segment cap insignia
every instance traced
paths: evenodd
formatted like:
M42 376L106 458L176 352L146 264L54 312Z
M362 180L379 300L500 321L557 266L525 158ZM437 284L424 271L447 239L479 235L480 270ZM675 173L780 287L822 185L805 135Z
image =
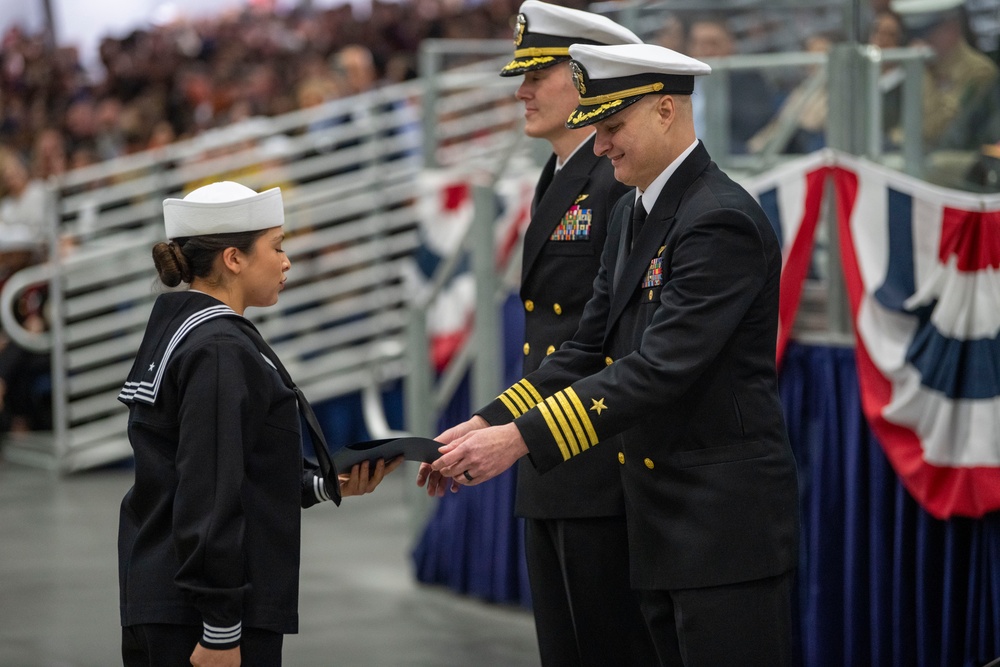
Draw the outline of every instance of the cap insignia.
M514 31L513 38L514 46L518 47L521 45L527 25L527 17L522 13L517 16Z
M580 95L582 96L586 94L586 88L583 68L575 61L571 61L570 65L573 82Z

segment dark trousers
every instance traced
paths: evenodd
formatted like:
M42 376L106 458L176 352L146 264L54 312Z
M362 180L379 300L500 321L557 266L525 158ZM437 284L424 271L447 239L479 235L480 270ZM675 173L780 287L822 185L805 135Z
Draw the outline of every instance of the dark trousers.
M202 626L162 624L142 624L122 628L122 654L124 667L190 667L190 657L203 632ZM243 628L240 647L241 655L241 667L280 667L283 638L283 634L254 628Z
M793 573L789 572L776 577L717 587L666 591L662 590L639 591L642 608L662 667L790 667L792 663L791 616L791 592Z
M525 519L526 557L542 667L606 667L610 665L644 667L655 664L655 653L641 614L636 593L630 588L628 546L625 517L575 519Z

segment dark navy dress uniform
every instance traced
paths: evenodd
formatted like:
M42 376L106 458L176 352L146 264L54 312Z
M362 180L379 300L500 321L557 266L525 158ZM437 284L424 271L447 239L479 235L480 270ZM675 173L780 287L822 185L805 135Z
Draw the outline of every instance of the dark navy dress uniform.
M317 467L303 459L296 396L240 326L253 326L215 298L198 292L177 292L158 296L132 372L119 398L129 406L128 434L135 454L135 483L121 503L119 539L120 612L123 628L186 626L192 629L188 656L197 639L210 648L232 648L250 633L277 633L280 661L280 635L297 632L301 508L327 499Z
M525 520L525 549L542 667L600 667L650 664L653 649L636 596L629 586L629 565L623 494L615 460L604 454L577 461L542 475L524 458L518 465L515 512ZM520 294L525 312L524 373L531 373L575 333L600 265L611 207L629 189L615 180L610 160L595 155L593 136L579 144L558 171L555 153L542 170L532 205L532 218L525 233ZM568 62L570 45L642 43L639 37L606 17L535 0L523 0L516 22L513 59L501 69L501 76L525 76L528 84L536 72ZM570 134L567 127L561 135L546 134L547 141L563 144L584 133ZM565 103L558 88L540 104ZM546 76L569 76L569 72L557 71Z
M481 412L491 424L515 421L529 448L528 458L542 476L595 455L616 456L625 494L632 586L641 591L668 594L789 577L797 562L798 526L796 473L776 389L775 350L781 257L774 231L753 198L721 172L700 143L665 184L631 250L625 240L635 196L622 198L613 213L600 271L575 338ZM731 632L748 633L774 617L768 609L735 609L741 620ZM716 662L693 661L685 664L766 665L753 655L729 655ZM700 632L690 631L691 649L712 655L713 646L697 645Z

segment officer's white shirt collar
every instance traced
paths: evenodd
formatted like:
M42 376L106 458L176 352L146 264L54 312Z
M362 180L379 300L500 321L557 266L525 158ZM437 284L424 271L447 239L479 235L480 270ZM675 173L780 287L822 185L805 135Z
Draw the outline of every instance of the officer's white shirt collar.
M697 147L699 140L697 139L673 161L668 165L666 169L652 181L645 191L641 191L636 187L636 198L642 197L642 203L647 212L650 212L670 177L676 172L680 165L690 154Z
M587 137L572 151L565 161L560 160L557 155L557 161L555 166L554 173L558 173L580 150L592 137L593 133L589 133Z

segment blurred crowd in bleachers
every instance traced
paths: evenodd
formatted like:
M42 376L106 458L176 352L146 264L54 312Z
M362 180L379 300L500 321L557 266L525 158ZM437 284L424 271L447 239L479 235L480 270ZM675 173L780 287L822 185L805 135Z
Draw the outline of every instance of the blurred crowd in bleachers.
M251 118L277 115L415 77L418 46L425 38L508 39L520 0L485 0L477 3L412 0L392 3L373 2L370 15L357 19L350 4L331 9L294 11L284 14L247 9L218 16L146 26L123 37L107 37L100 43L97 69L87 69L74 46L52 44L47 34L26 34L15 26L6 31L0 44L0 286L12 272L45 258L43 182L75 168L159 147ZM937 53L927 64L924 86L924 142L927 149L960 149L975 156L957 168L970 187L1000 189L1000 89L996 53L1000 14L996 0L968 0L955 20L909 32L903 20L889 9L889 0L867 2L862 40L885 49L921 42ZM646 38L698 58L719 58L779 50L825 52L848 37L838 7L773 8L763 1L713 13L664 5L642 19ZM730 73L731 153L806 153L824 146L828 106L824 67L804 68L792 76L738 69ZM0 431L44 427L46 421L25 407L25 394L38 388L24 381L26 369L44 366L44 361L18 350L0 333ZM900 71L887 65L880 81L887 148L900 141ZM26 300L19 315L28 327L44 328L44 295L35 294ZM702 123L704 96L695 95L696 124ZM588 2L557 0L561 4L587 9ZM705 1L704 9L726 9L726 3Z

